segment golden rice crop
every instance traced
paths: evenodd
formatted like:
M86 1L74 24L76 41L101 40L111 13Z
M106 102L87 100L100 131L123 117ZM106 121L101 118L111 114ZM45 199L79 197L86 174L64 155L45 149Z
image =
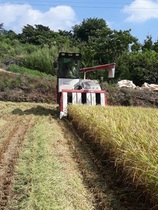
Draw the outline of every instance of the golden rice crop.
M94 141L100 144L101 148L108 153L111 158L115 160L114 164L117 168L121 166L129 179L134 181L133 182L137 187L140 186L150 195L152 201L158 203L158 109L151 108L133 107L119 107L105 106L107 107L95 106L95 107L83 105L70 105L69 108L69 114L72 119L72 122L78 125L78 128L83 130L91 136L93 136Z

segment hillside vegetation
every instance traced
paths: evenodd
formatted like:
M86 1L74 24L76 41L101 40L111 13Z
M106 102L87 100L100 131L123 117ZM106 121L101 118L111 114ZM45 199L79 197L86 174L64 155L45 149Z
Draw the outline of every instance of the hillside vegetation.
M112 83L115 83L119 80L125 79L132 80L137 85L141 86L144 82L151 83L158 83L158 41L153 42L151 36L147 36L143 43L140 43L137 37L131 36L131 30L119 31L110 29L105 20L96 18L91 18L84 20L79 24L74 26L71 31L65 31L59 30L58 32L52 31L48 26L38 25L33 26L29 25L24 26L21 34L17 34L13 31L5 31L3 24L0 25L1 29L0 38L1 45L0 46L0 67L7 69L10 65L15 64L19 66L28 68L56 76L56 69L51 65L57 59L59 52L63 51L72 52L80 52L82 55L82 66L86 67L116 62L116 72L115 79L108 79L106 70L97 73L93 72L88 76L91 78L100 79L100 76L103 76L105 81Z
M56 103L56 99L55 78L47 75L40 74L40 72L38 72L38 76L37 76L33 74L29 74L27 70L27 72L15 73L0 71L0 100L3 101L7 101L22 102L20 101L27 102L39 102ZM31 73L33 72L32 70Z
M34 70L29 69L16 66L10 66L9 71L0 71L0 101L25 102L39 102L56 104L56 77ZM116 86L118 85L111 85L107 83L103 83L103 90L104 88L107 92L108 105L112 105L134 106L153 107L158 107L158 96L157 92L149 91L137 90L121 89Z

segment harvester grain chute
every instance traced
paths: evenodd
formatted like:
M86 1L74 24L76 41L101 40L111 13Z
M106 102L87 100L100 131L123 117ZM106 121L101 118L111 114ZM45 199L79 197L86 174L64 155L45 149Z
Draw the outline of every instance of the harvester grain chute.
M81 54L79 53L72 53L60 52L58 58L57 65L58 69L57 74L57 103L59 104L60 112L60 119L63 117L68 115L67 110L68 104L72 103L73 104L77 104L98 105L105 106L107 103L106 95L106 91L101 89L99 82L95 80L86 79L86 73L92 71L104 70L107 69L108 71L108 77L113 78L115 73L115 63L106 64L102 65L84 68L81 68ZM79 75L80 73L84 73L84 77L82 80Z

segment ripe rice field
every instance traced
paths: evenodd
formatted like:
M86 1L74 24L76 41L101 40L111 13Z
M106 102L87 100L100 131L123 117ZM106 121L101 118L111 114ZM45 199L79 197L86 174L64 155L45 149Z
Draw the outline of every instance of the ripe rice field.
M70 120L64 119L59 121L59 114L55 105L40 103L24 103L0 102L0 209L3 210L65 210L99 210L103 209L110 210L149 210L148 199L154 204L151 205L156 210L158 206L158 124L158 109L123 107L97 107L70 105L69 110ZM136 189L141 189L142 194L145 194L147 201L137 201L137 193L134 188L129 191L130 183L133 183ZM124 179L123 183L119 178L120 169L123 170ZM79 137L78 133L82 133L83 138ZM124 180L126 185L122 187Z
M75 127L84 133L89 137L92 142L93 140L97 146L98 144L104 158L104 154L108 154L117 171L121 169L124 175L127 182L134 184L135 188L139 188L142 190L142 194L144 193L154 202L156 206L154 209L158 209L158 109L151 108L131 107L114 107L110 106L104 107L97 106L93 107L89 107L84 105L73 105L69 107L69 114Z

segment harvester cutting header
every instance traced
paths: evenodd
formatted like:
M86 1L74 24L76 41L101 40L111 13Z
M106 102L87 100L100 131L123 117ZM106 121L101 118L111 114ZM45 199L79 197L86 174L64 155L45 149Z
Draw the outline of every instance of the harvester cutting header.
M102 65L84 68L81 68L81 54L79 53L72 53L60 52L58 58L57 65L58 69L57 74L57 103L59 104L60 110L60 119L68 114L67 111L67 107L69 103L76 104L98 105L106 106L107 102L106 95L106 91L102 90L97 80L94 80L86 79L86 73L92 71L104 70L108 70L108 76L109 78L113 78L115 73L115 63L106 64ZM84 73L84 77L82 80L80 77L80 73Z

